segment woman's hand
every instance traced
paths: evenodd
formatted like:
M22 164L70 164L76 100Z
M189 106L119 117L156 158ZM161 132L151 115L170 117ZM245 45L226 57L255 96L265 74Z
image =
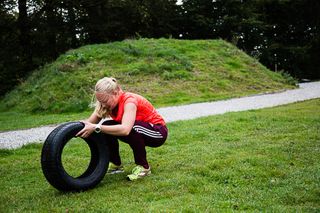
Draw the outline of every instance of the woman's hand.
M79 136L83 138L86 138L90 136L94 130L95 128L95 124L91 123L87 121L79 121L85 124L84 128L77 133L76 136L79 137Z

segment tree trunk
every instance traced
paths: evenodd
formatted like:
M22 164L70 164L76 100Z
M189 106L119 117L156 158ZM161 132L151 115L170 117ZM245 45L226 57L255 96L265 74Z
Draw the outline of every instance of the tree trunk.
M21 57L24 69L28 71L33 68L31 41L28 17L27 13L27 9L26 0L19 0L18 3L19 14L17 22L18 22L19 34L19 42L21 46ZM23 75L26 73L20 73Z

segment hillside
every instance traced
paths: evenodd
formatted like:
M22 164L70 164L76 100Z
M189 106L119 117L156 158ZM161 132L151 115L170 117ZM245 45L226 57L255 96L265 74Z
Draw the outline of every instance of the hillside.
M185 40L163 39L139 39L105 44L89 45L68 52L60 56L56 61L37 70L24 82L4 97L1 101L0 111L14 111L28 113L44 113L79 112L87 110L92 97L92 90L96 81L105 76L115 76L123 86L124 90L140 93L146 97L158 107L217 100L267 92L271 92L294 87L294 79L270 71L259 63L256 59L250 57L231 44L221 40Z

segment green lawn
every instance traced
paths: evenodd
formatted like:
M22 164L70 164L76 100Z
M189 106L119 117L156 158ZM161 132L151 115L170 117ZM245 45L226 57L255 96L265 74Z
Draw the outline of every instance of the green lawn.
M108 176L94 189L80 193L62 193L56 190L47 183L41 171L40 162L41 144L29 145L16 151L0 150L0 211L5 212L140 212L187 212L210 212L239 210L244 211L307 212L320 212L320 206L320 104L320 99L309 101L274 108L221 115L169 124L170 137L164 146L154 149L148 148L148 158L151 165L153 174L145 179L135 182L128 182L123 174ZM69 167L84 169L82 165L87 159L88 151L82 142L70 144L66 158ZM121 153L127 174L134 165L132 153L128 145L121 144Z
M57 125L65 122L72 121L82 120L88 118L92 112L93 110L92 108L92 111L86 111L78 113L71 113L49 114L31 114L20 112L0 112L0 131L6 131L23 129L37 127L47 125Z

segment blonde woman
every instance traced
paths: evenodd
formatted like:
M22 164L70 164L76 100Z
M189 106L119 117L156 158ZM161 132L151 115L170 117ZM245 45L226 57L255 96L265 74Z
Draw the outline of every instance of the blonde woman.
M146 157L146 146L153 147L160 147L166 140L168 132L165 121L148 100L137 94L123 91L115 78L110 78L106 77L99 80L95 86L95 95L96 101L95 106L95 110L87 120L82 121L85 125L83 129L76 134L86 140L99 140L108 144L110 152L110 160L108 172L112 174L123 172L123 168L119 152L119 146L118 139L130 145L133 151L135 163L138 165L132 170L132 174L127 176L129 180L136 180L151 174L151 169ZM104 118L112 118L107 120Z

